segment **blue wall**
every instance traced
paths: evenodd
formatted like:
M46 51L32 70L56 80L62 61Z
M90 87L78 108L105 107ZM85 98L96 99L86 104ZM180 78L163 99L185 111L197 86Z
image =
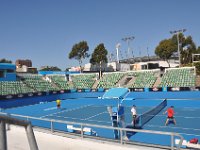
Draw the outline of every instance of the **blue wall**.
M9 69L16 70L16 65L7 63L0 63L0 69Z
M129 97L138 99L143 98L150 98L148 99L154 98L155 100L155 98L159 99L157 98L166 99L164 98L171 99L200 99L200 91L178 91L174 92L132 92L127 96Z
M0 81L16 81L16 65L12 64L4 63L0 63L0 70L4 72L5 76L4 77L0 77ZM13 70L13 73L10 73L6 71L9 70Z
M39 71L38 74L45 75L59 74L61 75L70 74L80 74L80 70L79 72L75 71L70 72L66 71Z
M95 97L101 96L105 93L101 92L83 92L81 93L68 93L60 94L56 94L41 96L37 96L21 98L12 99L0 100L0 108L6 108L22 106L36 104L41 102L54 101L58 99L76 98Z

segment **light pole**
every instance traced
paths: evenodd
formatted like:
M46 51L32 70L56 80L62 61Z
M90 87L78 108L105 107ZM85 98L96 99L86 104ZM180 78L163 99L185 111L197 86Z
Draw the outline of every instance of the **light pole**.
M119 63L119 49L121 45L119 42L116 46L116 50L117 58L117 63Z
M128 57L131 57L130 56L130 41L131 41L136 38L133 36L128 37L122 38L123 41L127 42L128 46L128 51L127 54L128 52ZM128 59L129 59L130 58L128 58Z
M179 29L181 30L170 31L170 33L176 35L177 37L178 49L179 63L179 69L181 65L181 58L180 47L179 38L179 34L184 32L187 30L185 29Z

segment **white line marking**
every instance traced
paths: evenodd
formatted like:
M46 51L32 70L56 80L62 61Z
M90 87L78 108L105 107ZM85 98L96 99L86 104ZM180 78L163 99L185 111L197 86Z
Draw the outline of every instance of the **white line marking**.
M57 109L57 107L52 107L44 109L44 111L47 111Z
M179 126L175 127L165 126L151 125L152 124L148 125L146 123L146 126L151 127L163 128L167 128L176 129L189 130L200 131L200 129L190 128L184 128Z
M52 116L56 114L59 114L64 112L68 112L80 109L91 106L92 105L87 105L85 106L79 107L67 110L68 109L61 111L57 112L46 115L39 117L42 118L49 116Z
M90 117L84 119L87 120L94 117L99 116L99 115L107 113L107 111L106 111L99 113Z
M55 116L53 117L57 118L55 117L60 118L64 119L62 118L67 119L79 120L86 121L85 119L77 118L68 117L60 116ZM94 120L87 120L87 121L92 122L106 123L107 123L111 124L113 122L109 121L111 122L104 121ZM47 116L47 118L48 118L48 117Z

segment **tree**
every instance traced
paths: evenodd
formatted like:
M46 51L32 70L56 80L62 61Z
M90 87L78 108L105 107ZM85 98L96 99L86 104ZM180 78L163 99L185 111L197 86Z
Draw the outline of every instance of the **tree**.
M101 76L101 69L102 63L107 63L108 61L107 56L108 52L105 47L103 43L101 43L94 49L94 53L93 51L92 56L90 60L90 63L94 65L98 65L100 70L99 69L100 73L100 78Z
M179 36L180 50L180 54L181 56L180 61L181 59L181 64L184 65L192 62L192 54L194 53L198 53L198 49L197 51L196 46L194 42L193 41L192 37L190 36L185 37L181 32L178 36ZM173 35L171 39L172 39L172 41L177 45L175 46L178 47L177 36L178 35ZM175 48L177 49L179 48L177 48Z
M92 52L92 56L90 60L90 63L95 64L100 64L100 62L104 62L107 63L108 61L107 56L108 52L105 47L103 43L100 44L95 48L93 54Z
M170 68L169 58L170 60L170 58L176 50L177 47L176 46L174 42L170 39L164 39L166 40L162 40L156 48L155 50L155 54L165 61L167 61L167 62Z
M0 63L12 63L12 61L11 60L7 60L4 58L2 59L0 59Z
M87 58L88 56L89 58L88 50L89 52L89 47L86 41L82 41L77 44L73 45L71 52L69 54L68 58L71 59L73 58L79 61L80 69L82 64L83 59Z
M200 53L200 45L197 49L197 53Z
M196 67L196 72L199 76L200 74L200 62L196 62L195 64L194 62L194 66Z

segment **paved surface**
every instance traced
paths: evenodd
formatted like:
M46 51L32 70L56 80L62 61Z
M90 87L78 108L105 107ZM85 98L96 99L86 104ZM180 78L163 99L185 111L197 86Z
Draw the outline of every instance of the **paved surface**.
M141 150L143 149L148 150L152 150L156 148L151 148L135 146L131 146L125 145L123 146L119 144L102 142L103 141L96 141L85 139L76 138L74 139L51 134L42 132L40 131L36 131L34 128L34 132L38 146L40 150L89 150L101 150L105 149L110 150L108 149L121 150ZM7 138L8 150L28 150L29 148L28 141L26 135L25 129L21 127L15 126L11 126L11 130L7 131Z

